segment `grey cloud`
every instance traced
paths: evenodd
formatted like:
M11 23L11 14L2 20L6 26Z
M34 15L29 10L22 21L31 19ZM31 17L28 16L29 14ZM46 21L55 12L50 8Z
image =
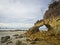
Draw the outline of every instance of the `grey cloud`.
M43 16L41 10L41 8L46 8L48 3L50 2L48 0L44 1L46 0L0 0L0 22L12 22L10 23L14 22L18 22L22 23L20 22L29 23L30 22L31 23L35 22L37 20L42 18ZM47 3L46 4L46 2L47 2ZM45 10L44 9L44 11L45 11Z

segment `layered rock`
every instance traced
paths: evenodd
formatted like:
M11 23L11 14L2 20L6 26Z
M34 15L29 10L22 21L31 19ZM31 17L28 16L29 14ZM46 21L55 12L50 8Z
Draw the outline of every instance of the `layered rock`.
M57 1L53 2L53 3L49 5L48 9L45 13L42 20L38 20L34 25L34 26L27 31L26 34L29 34L26 36L29 36L39 31L39 27L43 26L44 24L48 29L48 31L52 31L55 35L59 33L57 32L60 32L60 1L55 2Z

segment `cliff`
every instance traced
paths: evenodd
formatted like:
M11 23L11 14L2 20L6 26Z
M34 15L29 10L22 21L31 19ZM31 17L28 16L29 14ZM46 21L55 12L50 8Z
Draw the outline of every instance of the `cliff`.
M46 42L45 41L45 39L47 43L48 42L46 45L50 44L51 45L59 45L60 43L60 1L55 2L57 1L53 2L53 3L49 5L48 9L45 13L42 20L38 20L34 25L34 26L29 29L25 34L29 39L30 40L36 40L34 41L39 40L41 42L41 43L38 43L38 44L42 45L41 44L42 43L42 44L43 45L43 43L42 41ZM39 27L43 26L44 24L48 29L48 31L39 31ZM45 44L44 43L44 45L45 45Z

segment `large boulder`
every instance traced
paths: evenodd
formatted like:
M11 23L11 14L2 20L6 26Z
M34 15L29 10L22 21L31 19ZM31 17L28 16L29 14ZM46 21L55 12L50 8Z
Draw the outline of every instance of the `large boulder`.
M1 43L4 43L8 41L9 38L10 40L10 36L4 36L6 37L1 37Z

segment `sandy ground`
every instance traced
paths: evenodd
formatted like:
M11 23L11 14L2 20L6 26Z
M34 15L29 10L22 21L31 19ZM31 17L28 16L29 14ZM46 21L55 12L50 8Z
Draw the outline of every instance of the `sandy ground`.
M1 43L1 37L8 36L12 37L11 38L11 41L14 43L7 44L10 45L15 45L16 40L20 40L23 41L25 39L20 38L22 39L17 38L19 39L15 39L15 37L13 37L13 35L18 34L20 35L21 34L25 33L27 31L2 31L4 32L0 32L0 45L7 45L6 43Z

